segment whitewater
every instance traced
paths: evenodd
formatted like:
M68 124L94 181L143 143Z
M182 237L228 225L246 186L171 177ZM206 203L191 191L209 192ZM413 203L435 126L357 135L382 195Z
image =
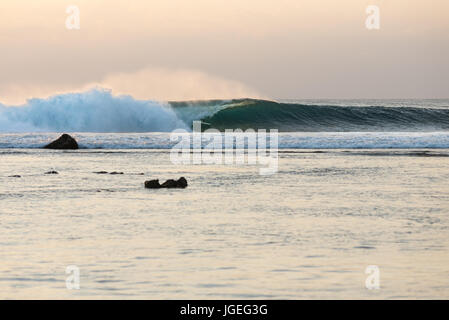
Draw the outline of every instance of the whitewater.
M146 100L138 100L128 95L114 95L109 90L98 88L83 92L60 94L45 98L34 98L19 106L8 106L0 103L0 148L40 148L63 132L73 133L83 149L169 149L175 144L170 139L170 132L179 129L191 131L193 120L202 121L202 130L213 128L222 131L229 129L268 129L275 129L279 131L279 148L308 149L332 148L336 149L353 148L449 148L449 100L303 100L275 101L251 99L216 100L169 102ZM203 144L207 145L208 139L206 135Z
M3 246L0 252L0 298L67 299L289 299L439 299L449 297L448 265L449 191L447 187L449 176L449 102L442 100L315 100L275 101L247 99L169 102L133 99L130 95L117 96L106 90L97 89L84 92L57 95L44 99L32 99L22 106L0 106L0 242ZM251 163L175 163L171 155L175 143L170 132L183 128L184 135L191 136L193 120L202 120L202 129L279 129L276 174L260 175L262 165ZM81 150L50 150L41 148L64 132L70 133L79 143ZM143 182L154 179L167 180L182 177L189 181L186 189L146 189ZM376 265L381 271L381 290L365 289L366 267ZM78 266L81 277L80 290L66 290L66 266ZM202 132L202 148L206 148L218 133Z

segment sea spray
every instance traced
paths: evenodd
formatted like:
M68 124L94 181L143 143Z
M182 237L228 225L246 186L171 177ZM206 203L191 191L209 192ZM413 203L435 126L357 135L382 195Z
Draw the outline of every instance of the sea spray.
M0 105L0 132L150 132L170 132L176 129L192 130L192 121L202 121L202 130L213 128L222 131L226 129L276 129L282 132L426 132L449 131L449 101L423 100L419 107L414 100L406 100L399 107L388 101L371 101L368 106L364 100L358 105L350 101L326 102L283 102L249 99L164 102L148 100L138 100L126 95L115 96L108 90L97 88L85 92L61 94L44 99L30 99L25 105L13 107Z
M109 90L94 89L83 93L73 93L57 95L46 99L30 99L25 105L17 107L0 107L0 132L7 132L136 132L169 132L177 128L188 128L184 122L180 120L169 104L160 102L136 100L130 96L113 96Z

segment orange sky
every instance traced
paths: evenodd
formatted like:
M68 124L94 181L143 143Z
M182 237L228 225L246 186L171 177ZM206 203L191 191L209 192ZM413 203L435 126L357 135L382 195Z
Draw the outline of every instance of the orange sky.
M0 102L8 104L22 103L26 98L83 89L96 85L111 87L115 93L129 93L141 98L166 99L224 98L240 96L253 96L276 98L446 98L449 85L449 2L445 0L339 0L155 0L151 1L83 0L2 0L0 4ZM381 30L371 31L365 28L366 10L367 5L379 5L381 17ZM80 30L67 30L64 23L68 15L65 11L68 5L77 5L80 10Z

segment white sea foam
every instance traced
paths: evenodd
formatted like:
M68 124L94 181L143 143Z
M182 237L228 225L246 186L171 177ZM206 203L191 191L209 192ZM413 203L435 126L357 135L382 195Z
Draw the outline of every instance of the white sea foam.
M286 149L410 149L449 149L449 132L427 132L423 133L415 132L334 132L306 133L279 133L279 149ZM82 148L91 149L171 149L176 143L170 140L170 133L74 133L73 135L77 140ZM0 148L39 148L57 138L59 134L53 133L13 133L11 134L0 134ZM210 136L203 133L203 147L210 143Z
M0 132L57 132L61 131L74 132L168 132L178 128L188 128L185 122L181 120L168 103L149 101L137 100L129 96L113 96L110 91L101 89L95 89L85 92L56 95L46 99L30 99L25 105L16 107L8 107L0 105Z
M300 104L281 106L274 102L260 101L244 101L243 106L237 101L214 100L208 101L172 103L142 100L138 100L126 95L114 96L110 91L99 88L80 93L72 93L56 95L46 99L31 99L25 105L16 107L0 105L0 148L40 148L63 132L73 133L82 147L92 149L168 149L173 147L169 133L176 129L183 129L190 131L192 121L199 120L210 121L215 119L219 125L232 129L241 124L237 121L244 120L242 124L251 127L254 116L255 124L270 129L286 123L301 128L289 131L308 131L309 127L318 132L284 132L279 134L279 148L308 149L332 149L449 148L449 131L438 130L447 126L447 101L438 102L443 106L431 109L420 107L429 103L434 107L436 102L422 101L412 109L373 107L371 113L365 114L367 109L347 109L343 107L328 107L324 108ZM358 128L362 128L364 132L330 132L335 127L347 131L347 127L352 124ZM372 126L373 121L377 124L390 123L393 130L386 130L381 126ZM358 116L353 119L347 116L357 111ZM250 105L251 109L245 109L245 105ZM412 104L408 100L404 105Z
M299 103L278 103L274 101L247 99L223 100L210 100L186 102L161 102L149 100L140 100L128 95L114 95L108 90L97 88L85 92L60 94L44 99L29 99L25 105L12 107L0 105L0 132L8 133L15 132L112 132L118 133L133 132L170 132L176 129L190 129L194 120L200 120L212 127L223 131L227 129L277 129L281 132L399 132L428 132L449 131L449 116L448 101L402 101L400 105L395 101L376 101L355 102L347 101L330 101ZM361 106L371 102L372 106Z

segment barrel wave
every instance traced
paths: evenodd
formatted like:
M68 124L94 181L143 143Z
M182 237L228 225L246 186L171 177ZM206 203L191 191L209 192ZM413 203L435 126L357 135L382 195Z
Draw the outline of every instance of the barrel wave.
M10 106L0 105L0 132L101 132L107 133L140 132L169 132L179 128L187 130L192 129L192 122L196 120L202 121L202 129L216 128L222 131L226 129L277 129L282 132L432 132L449 130L449 107L407 106L395 107L384 105L375 105L367 106L290 103L251 99L218 100L179 102L162 102L146 100L138 100L126 95L116 96L104 89L94 89L85 92L62 94L45 99L30 99L24 106Z
M288 103L279 103L271 101L257 100L240 100L229 104L224 108L210 116L202 119L205 123L205 127L212 127L221 130L228 128L242 128L267 129L272 128L284 132L352 132L387 131L391 132L398 131L444 131L449 129L449 109L437 108L397 107L375 106L351 106L311 105Z

